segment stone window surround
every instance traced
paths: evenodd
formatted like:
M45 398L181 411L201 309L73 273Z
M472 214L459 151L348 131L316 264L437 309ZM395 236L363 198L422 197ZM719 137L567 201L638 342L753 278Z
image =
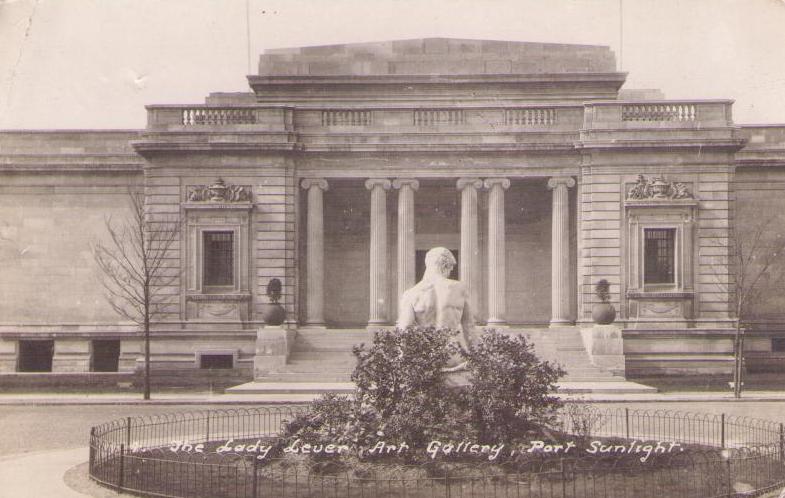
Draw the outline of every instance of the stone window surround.
M227 303L242 301L250 303L251 268L250 261L250 228L252 204L248 202L236 203L184 203L186 223L185 240L182 257L186 263L186 274L185 299L194 303L210 301ZM233 233L234 253L234 267L233 284L229 286L204 287L203 282L203 233L211 231L225 231ZM241 312L239 316L248 317L248 311ZM188 315L187 319L196 318Z
M698 201L694 199L680 199L678 200L627 200L624 205L626 225L624 246L625 254L623 272L623 281L626 290L623 296L622 308L626 311L627 318L636 319L645 315L642 308L638 306L645 303L650 307L655 303L681 303L681 319L693 319L694 281L696 252L695 236L696 214ZM674 251L674 282L663 284L644 284L644 259L645 229L664 229L675 230Z

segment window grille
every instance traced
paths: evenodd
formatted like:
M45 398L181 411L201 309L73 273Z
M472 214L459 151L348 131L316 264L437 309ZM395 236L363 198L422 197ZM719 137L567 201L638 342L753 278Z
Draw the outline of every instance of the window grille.
M204 232L203 282L204 286L230 286L234 284L233 265L234 261L233 239L234 233L230 231L222 231L218 232Z
M644 266L644 284L660 284L675 283L674 271L675 249L675 229L645 229Z

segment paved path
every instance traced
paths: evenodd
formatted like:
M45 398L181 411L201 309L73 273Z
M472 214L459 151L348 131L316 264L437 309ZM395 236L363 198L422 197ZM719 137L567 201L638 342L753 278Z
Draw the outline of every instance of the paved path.
M4 483L0 488L0 497L6 498L40 498L47 497L70 498L89 496L75 491L68 487L64 481L64 475L70 469L88 459L88 448L78 448L62 450L45 450L23 454L0 456L0 483Z
M123 496L93 483L86 477L88 453L86 446L86 435L91 425L123 416L186 411L237 402L219 395L179 394L159 395L152 401L141 401L137 395L74 395L0 394L0 432L3 436L0 447L0 498L49 497L73 497L88 496L104 498ZM580 399L605 402L609 408L625 406L651 410L683 410L695 412L746 415L785 423L785 392L747 392L742 400L733 400L731 395L706 392L628 396L617 399L585 395ZM301 402L308 399L294 399L290 396L266 403ZM267 404L257 399L242 402L249 404ZM43 426L49 431L40 431ZM766 496L777 497L778 493Z
M283 393L277 394L221 394L199 393L172 393L154 394L152 400L144 401L138 393L108 393L86 394L58 393L0 393L0 406L7 405L154 405L162 406L169 405L249 405L272 404L296 404L307 403L320 395L318 394ZM635 403L679 402L728 401L739 402L766 402L785 401L785 391L745 391L742 398L738 400L734 399L731 392L688 391L683 392L649 393L581 393L560 395L565 400L581 400L600 403L605 402L618 403L622 402Z

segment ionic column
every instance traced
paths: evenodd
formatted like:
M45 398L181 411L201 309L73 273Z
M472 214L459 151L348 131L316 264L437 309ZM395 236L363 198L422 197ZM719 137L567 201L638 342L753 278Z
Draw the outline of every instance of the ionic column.
M482 180L475 178L460 178L457 182L457 187L461 192L461 222L459 264L459 278L466 286L468 290L471 309L478 313L478 299L480 291L480 281L478 229L478 189L482 188L483 184Z
M399 298L404 292L415 284L415 230L414 207L414 193L419 187L419 182L415 179L397 179L392 182L393 188L399 189L398 200L397 252L397 264L398 272L397 289Z
M370 294L369 327L386 324L388 304L387 291L387 225L386 202L386 191L391 188L391 182L386 179L370 179L365 182L365 187L371 191L370 222Z
M505 225L504 192L510 185L510 180L505 178L493 178L485 180L484 185L489 190L488 219L488 318L487 322L489 326L506 324L506 288Z
M301 183L302 188L306 189L308 198L307 205L307 296L306 325L317 326L324 326L324 294L323 290L324 264L324 235L323 192L329 188L326 179L304 179Z
M575 180L570 177L554 177L549 179L548 186L553 192L552 205L552 315L550 323L552 327L571 323L570 318L570 258L569 235L569 206L568 189L575 186Z

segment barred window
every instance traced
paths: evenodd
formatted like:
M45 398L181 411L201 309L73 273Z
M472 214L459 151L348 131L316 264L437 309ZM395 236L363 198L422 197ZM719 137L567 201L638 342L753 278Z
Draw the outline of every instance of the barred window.
M675 229L667 228L669 229L644 229L645 238L644 255L644 284L660 284L675 283L674 273L675 259Z
M234 259L233 240L234 233L230 231L216 231L212 232L204 232L203 271L203 282L204 286L232 286L234 281L233 268Z

